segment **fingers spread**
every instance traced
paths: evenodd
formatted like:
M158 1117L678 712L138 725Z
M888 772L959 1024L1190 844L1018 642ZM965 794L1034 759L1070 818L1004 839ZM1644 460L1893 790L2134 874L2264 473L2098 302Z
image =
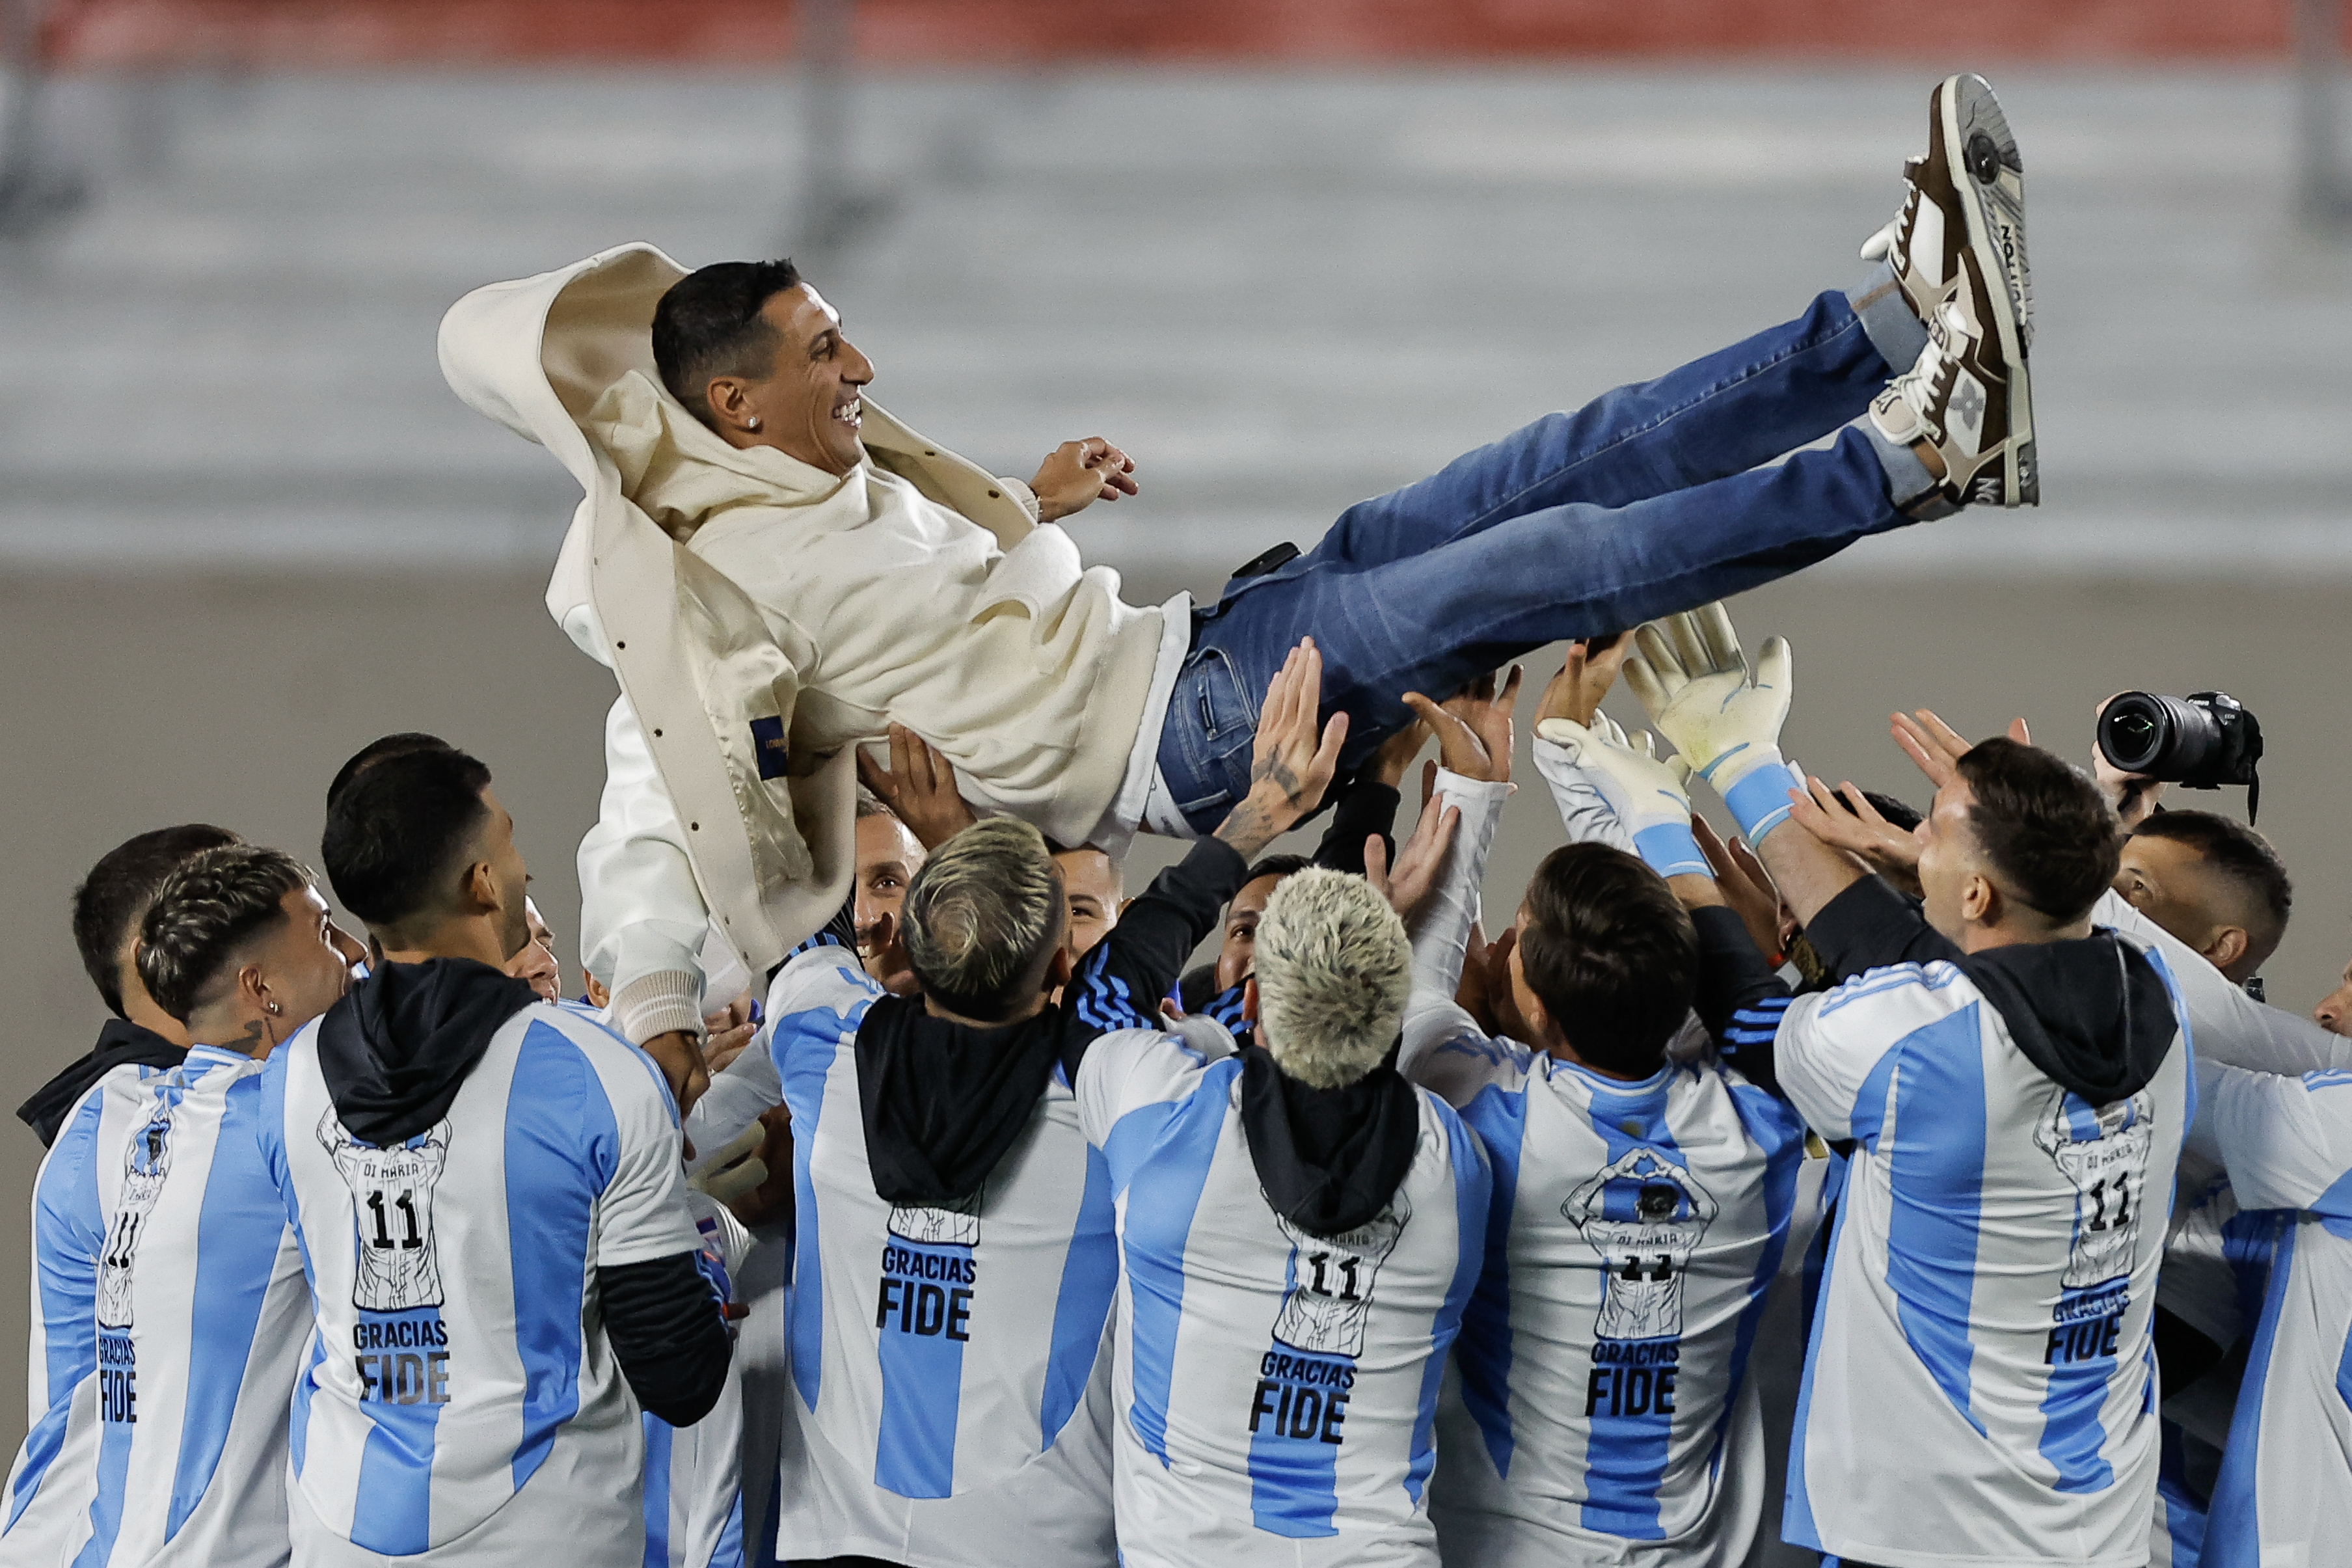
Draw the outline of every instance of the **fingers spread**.
M1719 600L1691 613L1690 617L1711 667L1718 671L1747 668L1738 636L1725 605Z

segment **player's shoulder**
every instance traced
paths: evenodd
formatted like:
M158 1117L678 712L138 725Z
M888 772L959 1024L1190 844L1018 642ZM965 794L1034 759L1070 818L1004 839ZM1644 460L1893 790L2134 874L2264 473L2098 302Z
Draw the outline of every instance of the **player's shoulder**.
M1915 1019L1925 1023L1959 1013L1985 999L1979 989L1960 966L1946 960L1908 963L1873 968L1846 980L1810 1003L1814 1020L1825 1022L1843 1014L1849 1024Z
M822 1028L829 1016L836 1035L855 1027L855 1015L885 993L883 987L864 972L853 949L829 943L807 947L792 956L777 973L768 990L767 1013L779 1028Z

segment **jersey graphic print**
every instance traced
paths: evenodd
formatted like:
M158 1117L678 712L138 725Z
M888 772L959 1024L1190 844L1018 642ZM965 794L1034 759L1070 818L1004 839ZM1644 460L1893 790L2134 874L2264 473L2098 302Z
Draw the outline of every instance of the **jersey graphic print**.
M875 1319L883 1390L875 1476L877 1485L905 1497L944 1498L953 1494L953 1463L963 1360L977 1280L975 1249L980 1242L982 1188L948 1205L894 1205L887 1217Z
M2095 1109L2070 1091L2035 1129L2034 1141L2076 1190L2074 1233L2045 1352L2049 1380L2042 1405L2045 1426L2040 1451L2057 1469L2060 1490L2079 1492L2103 1490L2114 1481L2112 1468L2099 1454L2105 1437L2098 1415L2116 1359L2125 1316L2131 1304L2130 1277L2137 1247L2147 1169L2152 1141L2153 1096L2146 1091Z
M1588 1424L1587 1494L1579 1521L1588 1530L1641 1540L1658 1536L1656 1479L1665 1467L1675 1422L1686 1269L1719 1211L1719 1203L1693 1176L1678 1149L1636 1142L1570 1191L1559 1211L1600 1258L1601 1287L1582 1415Z
M126 1150L123 1181L101 1251L95 1318L100 1328L128 1330L132 1326L132 1274L136 1252L149 1215L160 1196L170 1168L170 1140L173 1128L173 1106L160 1102L146 1124L131 1139Z
M1307 1352L1354 1357L1361 1353L1376 1273L1395 1247L1412 1213L1410 1202L1400 1192L1391 1205L1363 1226L1332 1238L1310 1235L1277 1215L1276 1224L1292 1245L1290 1283L1273 1328L1277 1342Z
M2152 1140L2152 1096L2144 1090L2126 1100L2113 1102L2084 1117L2082 1100L2070 1093L2036 1129L2034 1140L2077 1191L2075 1232L2062 1285L2071 1291L2128 1275L2136 1257L2147 1166Z
M1333 1237L1313 1236L1278 1215L1275 1222L1291 1245L1286 1285L1248 1412L1253 1518L1258 1528L1293 1539L1333 1535L1337 1462L1356 1373L1355 1359L1363 1352L1379 1270L1396 1247L1413 1210L1401 1188L1388 1207L1359 1227Z
M1595 1338L1611 1342L1680 1338L1685 1270L1719 1210L1717 1201L1668 1153L1645 1145L1635 1147L1576 1187L1563 1203L1562 1215L1600 1255L1604 1268L1603 1293L1595 1325Z
M316 1133L351 1194L360 1249L352 1305L364 1311L396 1312L442 1305L444 1298L432 1222L433 1194L446 1159L450 1129L446 1119L413 1142L381 1148L358 1142L343 1127L331 1108L322 1117Z

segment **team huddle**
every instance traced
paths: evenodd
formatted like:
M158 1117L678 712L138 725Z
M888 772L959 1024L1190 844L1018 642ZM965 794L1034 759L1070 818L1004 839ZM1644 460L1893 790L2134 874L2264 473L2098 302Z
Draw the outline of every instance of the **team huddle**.
M319 867L205 824L144 831L100 859L74 897L73 934L110 1016L98 1043L19 1111L50 1148L35 1189L29 1431L6 1483L0 1566L295 1563L1085 1568L1219 1563L2131 1565L2352 1563L2352 1044L2341 993L2304 1019L2256 999L2290 911L2286 872L2251 827L2158 804L2162 778L1898 715L1895 736L1935 791L1927 811L1804 774L1780 752L1795 662L1780 637L1748 655L1721 601L1885 530L2038 498L2021 158L1990 88L1960 75L1933 92L1928 144L1860 283L1724 352L1529 426L1236 571L1215 605L1129 605L1059 521L1139 490L1128 456L1100 438L1065 444L1028 482L989 474L884 415L837 312L784 261L681 268L643 245L467 296L442 324L443 368L467 402L549 448L586 492L547 599L569 636L617 675L600 816L581 845L580 969L562 965L487 765L436 735L387 734L328 785ZM1532 762L1564 827L1506 920L1480 899L1513 769L1525 654L1569 647L1534 705ZM1120 865L1138 831L1194 841L1132 899ZM1621 682L1651 726L1630 735L1601 710ZM1692 807L1697 780L1739 829L1726 841ZM1412 826L1397 831L1405 784L1433 744ZM1268 850L1328 812L1312 857Z

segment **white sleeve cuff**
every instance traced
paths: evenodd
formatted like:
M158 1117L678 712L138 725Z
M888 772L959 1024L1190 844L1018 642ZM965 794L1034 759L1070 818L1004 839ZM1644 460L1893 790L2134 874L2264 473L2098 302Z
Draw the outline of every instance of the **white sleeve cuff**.
M629 983L613 996L610 1011L625 1038L639 1046L667 1032L683 1032L700 1039L704 1031L699 1006L700 994L699 976L690 971L672 970L646 973Z

